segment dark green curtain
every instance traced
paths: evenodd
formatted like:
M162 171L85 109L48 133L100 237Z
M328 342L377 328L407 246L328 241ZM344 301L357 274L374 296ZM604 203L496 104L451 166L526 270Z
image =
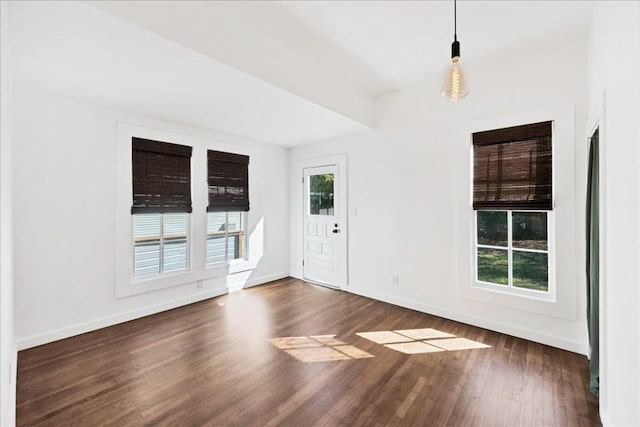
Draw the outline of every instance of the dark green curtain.
M587 317L590 346L590 390L595 396L599 395L599 175L599 129L595 130L590 142L586 215L587 259Z

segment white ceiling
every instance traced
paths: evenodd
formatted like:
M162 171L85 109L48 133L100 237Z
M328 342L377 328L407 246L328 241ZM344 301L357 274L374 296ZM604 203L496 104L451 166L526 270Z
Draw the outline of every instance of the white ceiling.
M370 71L365 77L360 72L349 75L351 80L359 83L371 94L380 95L414 84L449 62L454 29L453 20L453 0L442 1L281 1L278 5L304 26ZM535 1L516 0L506 1L458 0L457 5L457 26L463 62L478 61L485 57L522 55L533 50L543 49L550 44L561 44L577 38L586 37L591 21L593 1Z
M449 59L453 30L452 1L285 1L273 2L241 1L101 1L84 4L61 2L11 4L16 80L148 115L291 146L361 130L373 125L373 98L412 85L442 69ZM458 31L464 62L478 62L488 58L508 58L586 36L590 24L592 1L462 1L458 3Z
M368 129L358 122L252 76L80 3L68 2L14 2L10 10L13 80L18 85L158 119L236 135L283 146L293 146Z

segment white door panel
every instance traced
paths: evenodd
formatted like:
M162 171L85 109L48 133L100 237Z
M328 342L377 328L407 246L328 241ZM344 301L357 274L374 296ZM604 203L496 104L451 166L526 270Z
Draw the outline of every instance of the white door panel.
M340 260L339 249L344 234L341 226L344 220L340 216L341 209L340 202L339 182L340 178L338 165L331 165L327 166L304 168L304 242L303 275L305 279L334 287L339 287Z

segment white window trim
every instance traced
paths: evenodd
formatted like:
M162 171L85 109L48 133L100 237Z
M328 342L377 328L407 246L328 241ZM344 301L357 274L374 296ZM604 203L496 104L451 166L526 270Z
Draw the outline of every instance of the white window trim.
M462 167L457 172L460 184L459 191L467 197L461 197L457 205L458 225L453 231L456 262L456 294L459 298L501 307L505 309L514 310L569 320L576 320L578 315L579 283L581 290L584 282L583 273L584 260L578 259L576 249L579 245L583 234L576 216L576 200L581 200L575 195L582 189L576 187L576 177L575 104L562 104L469 121L455 131L458 137L467 141L468 167ZM553 121L553 155L554 229L555 247L555 301L530 298L497 292L475 286L475 214L470 200L473 188L472 165L473 160L472 133L482 131L545 121Z
M247 155L251 155L250 149L234 144L208 140L201 138L119 122L117 126L115 192L116 196L115 227L115 297L120 298L192 283L217 277L221 277L254 269L257 262L251 259L235 260L210 266L206 266L206 209L208 201L207 190L207 150L217 150ZM170 142L193 147L191 162L192 212L189 219L188 232L188 270L173 271L156 275L134 277L133 272L133 232L131 208L132 198L132 177L131 140L133 136L149 139ZM245 228L248 234L251 225L247 222ZM245 256L249 256L247 239L247 251Z
M554 211L536 210L525 211L528 212L541 212L547 214L547 251L521 248L514 248L512 242L512 212L524 212L520 210L485 209L493 211L507 211L508 244L506 248L502 247L479 244L477 240L477 209L474 213L474 224L473 287L484 290L527 298L552 302L556 301L555 258L555 236ZM522 252L543 253L548 254L548 291L539 291L530 289L514 287L512 283L513 279L512 275L513 265L513 250ZM509 284L507 286L479 280L477 275L478 269L477 258L477 252L478 248L490 248L508 251L509 275L508 280Z

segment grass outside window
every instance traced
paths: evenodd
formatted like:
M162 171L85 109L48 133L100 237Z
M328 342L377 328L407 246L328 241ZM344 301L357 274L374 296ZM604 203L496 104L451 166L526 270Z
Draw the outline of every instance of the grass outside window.
M476 211L476 281L508 288L514 288L548 293L550 289L549 284L549 264L550 260L548 236L548 213L544 211Z

